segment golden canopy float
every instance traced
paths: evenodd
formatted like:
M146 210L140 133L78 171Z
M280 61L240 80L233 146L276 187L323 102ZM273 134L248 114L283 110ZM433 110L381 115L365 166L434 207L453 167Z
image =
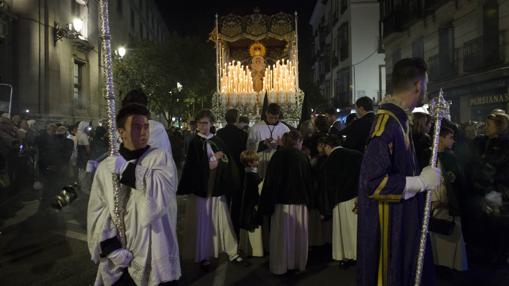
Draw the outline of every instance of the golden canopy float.
M231 14L220 17L216 14L216 25L211 34L211 40L215 42L216 52L216 81L217 89L213 97L213 111L221 117L228 109L235 108L241 111L242 115L247 115L252 119L260 118L265 95L269 103L278 103L282 108L285 120L290 123L297 124L300 118L304 94L299 88L298 65L298 43L297 14L278 13L271 15L261 14L259 10L255 10L253 14L244 16Z

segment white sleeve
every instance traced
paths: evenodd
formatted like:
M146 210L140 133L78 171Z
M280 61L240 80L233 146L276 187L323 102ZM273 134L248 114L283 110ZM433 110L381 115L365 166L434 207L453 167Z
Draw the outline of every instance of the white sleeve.
M113 223L105 192L112 192L111 186L107 187L111 181L105 182L103 181L106 179L103 173L104 168L99 168L94 177L90 194L87 212L87 239L89 251L93 262L98 263L100 259L101 249L100 243L117 235L116 227Z
M259 135L258 128L258 124L254 124L249 130L249 132L247 142L246 149L249 150L257 151L259 142L261 140Z
M137 164L135 173L136 177L136 191L140 191L142 195L139 203L142 205L140 215L140 219L143 226L147 226L153 221L168 213L168 208L172 201L172 200L176 200L177 180L177 172L174 164L172 164L173 159L165 152L160 152L160 155L158 154L157 162L149 167Z

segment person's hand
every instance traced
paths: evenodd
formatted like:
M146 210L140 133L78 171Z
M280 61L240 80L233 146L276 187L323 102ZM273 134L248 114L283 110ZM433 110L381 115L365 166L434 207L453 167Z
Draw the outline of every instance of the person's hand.
M221 151L214 153L214 155L217 160L221 160L224 156L224 153Z
M265 145L269 148L272 149L274 149L275 148L275 144L272 138L268 138L264 140Z
M424 188L420 190L422 191L427 190L432 190L437 188L440 184L441 175L441 171L440 169L435 167L427 166L422 171L418 178L423 185Z
M104 160L104 161L109 171L110 171L115 174L122 174L125 169L127 168L128 162L120 155L111 155Z
M213 158L212 160L209 160L209 169L212 170L216 168L217 168L219 163L217 159Z
M127 268L133 257L132 253L128 250L123 248L120 248L110 253L107 257L112 263L119 267L123 268Z
M358 214L358 202L359 201L355 200L354 207L352 210L353 213Z

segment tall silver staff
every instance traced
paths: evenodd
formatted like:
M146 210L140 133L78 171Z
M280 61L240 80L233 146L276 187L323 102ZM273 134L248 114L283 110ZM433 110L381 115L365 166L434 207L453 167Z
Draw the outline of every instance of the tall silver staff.
M107 102L107 109L108 131L110 146L110 155L117 155L118 153L116 142L117 142L117 134L115 117L116 117L115 99L114 90L112 64L109 21L109 17L108 0L100 0L101 35L102 41L102 46L104 54L105 80L106 93L105 98ZM122 203L122 199L119 179L117 175L113 174L114 194L114 213L113 222L117 229L118 236L124 248L126 244L125 228L123 216L124 216L124 211Z
M442 120L444 117L448 116L449 112L450 103L445 100L443 96L443 91L441 88L438 97L434 98L431 103L430 110L435 122L434 129L432 154L430 160L430 165L436 168L437 162L439 138ZM427 237L431 212L432 200L432 192L427 190L426 194L424 214L420 237L416 272L414 285L419 286L421 281L424 259Z

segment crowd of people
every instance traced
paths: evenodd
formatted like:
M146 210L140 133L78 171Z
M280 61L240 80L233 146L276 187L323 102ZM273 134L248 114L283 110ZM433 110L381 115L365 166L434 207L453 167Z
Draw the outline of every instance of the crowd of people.
M398 279L408 286L413 271L423 206L423 191L432 190L432 213L428 251L434 264L453 271L467 271L470 259L499 265L508 263L509 213L509 115L502 109L493 110L482 123L470 122L460 124L444 119L439 135L437 167L429 166L432 147L433 120L428 112L410 112L423 99L426 68L422 61L407 59L396 65L393 74L393 95L376 106L368 96L355 101L355 112L343 118L333 109L315 115L295 128L284 122L280 106L269 103L262 120L249 127L249 120L236 109L227 110L224 120L227 124L216 131L217 117L209 110L201 110L189 124L189 129L172 128L165 130L162 124L149 118L147 97L138 89L127 94L117 115L120 154L110 156L106 122L94 127L86 120L70 126L49 123L44 130L36 130L34 120L0 117L0 187L27 180L18 178L33 172L34 181L40 181L46 190L58 188L76 179L90 195L88 210L88 242L93 261L99 264L96 283L111 285L171 285L181 277L180 255L193 259L205 272L221 253L226 253L232 264L249 265L249 257L268 256L270 272L279 275L292 271L305 271L310 247L331 244L331 256L343 270L357 264L363 277L359 285L371 285L375 278L384 285ZM177 237L177 195L187 195L185 236L179 243ZM117 212L119 202L124 208L125 242L118 230ZM114 183L112 173L117 175L122 195L119 201L112 196ZM406 274L387 274L385 266ZM389 247L398 242L401 247Z

